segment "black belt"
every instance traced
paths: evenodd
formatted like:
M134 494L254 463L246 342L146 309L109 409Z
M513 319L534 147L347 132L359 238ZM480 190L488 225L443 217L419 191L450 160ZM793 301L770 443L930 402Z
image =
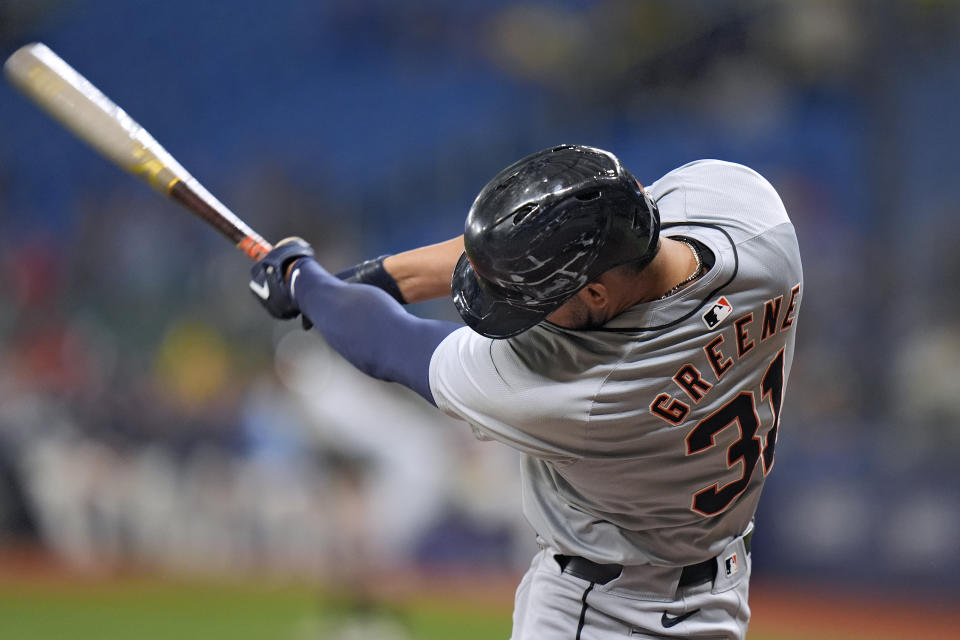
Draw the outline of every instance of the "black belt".
M563 572L588 581L603 585L618 577L622 572L624 566L617 564L599 564L582 557L561 555L554 556ZM699 563L683 567L677 588L686 587L712 581L716 578L717 570L717 562L715 557ZM753 531L749 531L743 538L746 552L750 554Z

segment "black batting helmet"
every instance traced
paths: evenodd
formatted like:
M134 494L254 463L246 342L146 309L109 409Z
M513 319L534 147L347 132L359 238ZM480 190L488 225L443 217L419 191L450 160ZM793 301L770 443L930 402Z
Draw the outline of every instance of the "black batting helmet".
M620 264L650 262L657 250L660 222L656 205L613 154L586 146L564 145L537 152L504 169L483 188L472 205L466 221L464 238L465 252L457 264L452 279L453 302L464 321L477 332L492 339L514 336L537 324L602 273Z

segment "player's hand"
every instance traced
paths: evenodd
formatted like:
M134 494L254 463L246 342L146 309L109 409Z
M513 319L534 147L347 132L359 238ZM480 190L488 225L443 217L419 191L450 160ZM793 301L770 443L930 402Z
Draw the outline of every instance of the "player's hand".
M305 241L297 237L291 237L280 241L272 250L251 268L251 279L249 285L252 292L258 300L271 315L280 319L290 319L300 315L300 311L292 297L290 289L285 277L288 269L294 262L304 257L312 257L314 253L312 247Z

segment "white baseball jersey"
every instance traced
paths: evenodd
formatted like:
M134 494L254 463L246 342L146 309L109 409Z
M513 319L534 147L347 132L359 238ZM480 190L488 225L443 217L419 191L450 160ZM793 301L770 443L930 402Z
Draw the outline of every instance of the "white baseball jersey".
M545 322L511 339L491 340L463 327L450 335L437 347L430 364L430 386L438 408L469 423L479 438L498 440L523 452L523 501L525 515L544 544L564 554L582 556L599 563L687 565L714 557L747 528L755 512L764 479L773 467L782 400L791 365L802 287L801 263L794 229L777 193L765 179L746 166L704 159L673 170L646 190L657 201L663 227L661 235L693 238L709 248L715 260L710 270L693 284L666 299L635 305L598 330L567 330Z

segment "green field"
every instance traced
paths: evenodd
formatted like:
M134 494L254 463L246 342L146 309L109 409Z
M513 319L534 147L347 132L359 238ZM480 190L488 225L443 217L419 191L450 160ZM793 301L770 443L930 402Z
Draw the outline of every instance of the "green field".
M229 640L355 638L411 639L424 640L459 638L466 640L509 637L510 615L508 610L478 611L467 605L408 603L401 606L375 607L342 602L302 586L267 587L263 586L120 581L107 583L7 583L0 586L0 638L34 640L56 639L139 640L167 640L173 638L203 638L207 640Z
M427 596L416 588L402 596L387 598L389 605L361 605L333 592L322 592L304 585L257 583L219 583L139 578L75 579L62 577L26 577L0 573L0 640L27 640L159 640L199 638L206 640L506 640L510 632L510 593L502 588L497 596L469 597L469 589L432 585ZM938 619L927 619L928 629L910 625L899 610L852 605L788 592L750 602L755 612L749 640L855 639L934 638L951 637L953 615L945 611Z

